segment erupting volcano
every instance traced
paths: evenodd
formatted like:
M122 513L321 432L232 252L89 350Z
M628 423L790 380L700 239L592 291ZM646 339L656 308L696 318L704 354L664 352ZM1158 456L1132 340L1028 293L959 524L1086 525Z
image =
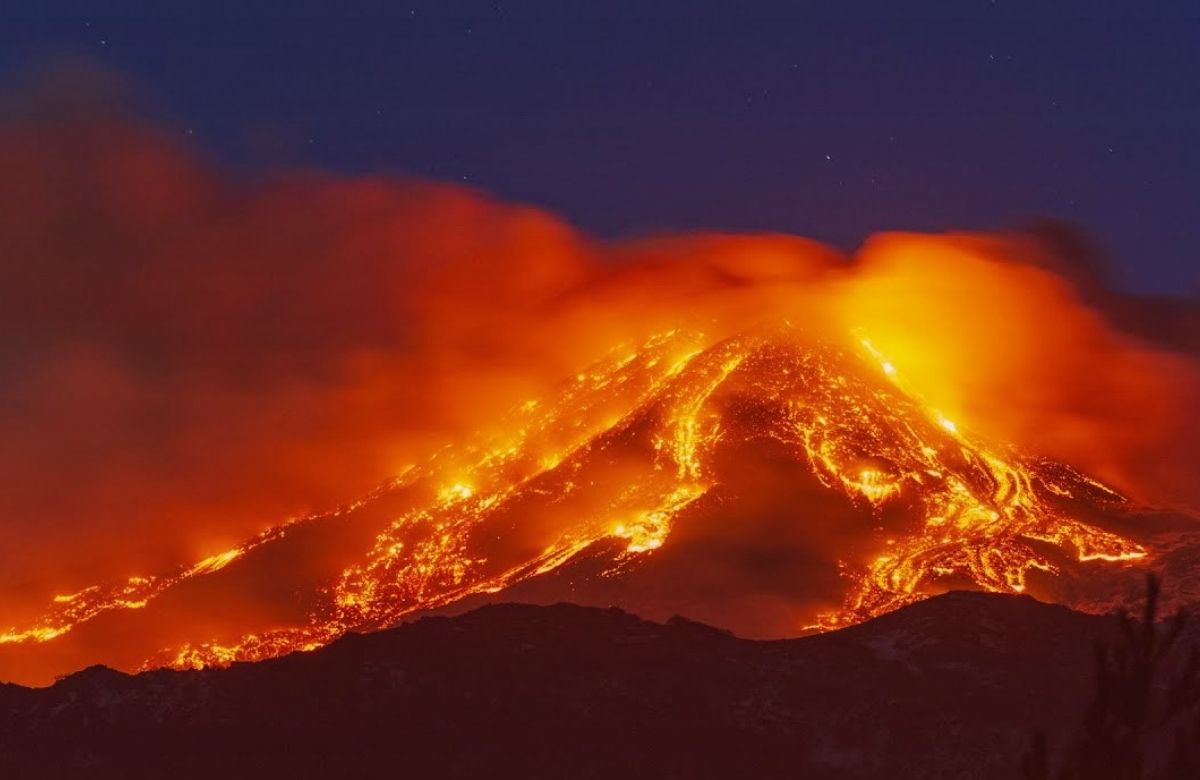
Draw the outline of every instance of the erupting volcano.
M853 625L950 589L1019 593L1100 613L1137 596L1145 570L1166 571L1169 600L1196 601L1195 444L1200 373L1187 332L1189 311L1087 285L1072 276L1061 240L1035 232L873 236L852 256L791 235L682 234L608 242L588 236L548 213L461 188L424 182L285 177L254 187L232 183L152 130L115 121L83 125L0 124L0 231L22 284L0 287L7 332L18 334L0 442L0 515L9 530L0 589L0 678L37 685L98 662L123 670L219 666L323 647L346 633L373 631L433 612L462 612L491 601L619 606L654 621L678 614L754 638L791 637Z
M1009 4L804 10L801 4L404 3L342 14L303 0L266 13L210 2L201 11L0 13L0 283L0 777L65 777L780 778L819 780L1138 780L1200 776L1200 292L1196 284L1196 26L1170 9L1030 14Z
M718 339L680 328L618 347L550 394L515 408L494 439L444 449L352 504L275 527L240 546L160 576L143 576L58 596L41 620L3 632L0 642L25 654L84 633L82 648L121 626L135 626L122 650L108 659L121 666L197 668L315 649L344 634L389 627L416 613L478 604L481 599L613 603L655 617L683 611L752 636L783 636L849 625L955 587L1019 593L1072 602L1073 581L1103 581L1151 560L1150 550L1133 536L1130 503L1113 489L1065 465L974 436L925 402L905 381L905 372L859 331L830 338L782 323ZM228 607L267 581L287 596L247 614ZM755 579L729 582L730 558L757 556Z

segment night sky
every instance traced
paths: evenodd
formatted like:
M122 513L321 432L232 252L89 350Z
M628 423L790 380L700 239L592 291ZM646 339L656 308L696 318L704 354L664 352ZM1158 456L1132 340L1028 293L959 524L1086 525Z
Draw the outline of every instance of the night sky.
M0 77L9 82L48 62L75 57L123 73L136 88L141 111L238 171L299 164L341 171L410 175L466 183L504 197L547 207L587 230L611 237L684 229L794 232L852 249L874 231L1017 227L1037 215L1062 218L1080 224L1109 252L1121 285L1140 291L1195 293L1200 237L1200 12L1194 4L946 2L846 4L850 10L805 12L797 2L735 4L710 2L382 3L332 13L333 4L297 0L260 13L234 3L209 3L188 13L126 3L8 3L0 11Z

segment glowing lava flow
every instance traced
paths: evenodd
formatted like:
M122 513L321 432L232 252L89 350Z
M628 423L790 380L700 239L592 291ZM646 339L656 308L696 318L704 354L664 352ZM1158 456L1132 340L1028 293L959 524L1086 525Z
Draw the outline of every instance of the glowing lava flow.
M315 522L338 517L356 509L386 490L400 483L400 478L395 478L364 499L325 513L293 519L262 532L239 546L209 556L189 566L183 566L168 574L157 576L131 576L126 581L115 584L90 586L71 594L62 594L54 596L52 609L35 625L21 629L12 628L0 634L0 645L29 642L45 642L59 637L108 611L142 609L158 596L186 581L218 572L253 550L283 539L294 524Z
M988 590L1022 592L1031 571L1057 572L1063 562L1130 561L1147 555L1140 545L1071 517L1071 501L1117 505L1121 496L1063 465L1023 457L974 440L903 385L900 371L864 339L841 348L788 329L747 334L709 344L704 336L673 331L613 353L610 358L577 375L552 402L530 401L514 414L509 437L460 452L446 450L335 515L347 514L401 485L418 497L379 530L361 558L346 565L304 625L273 628L229 639L172 647L146 665L196 668L317 648L350 631L383 628L414 612L445 606L472 594L491 593L562 567L600 541L618 539L624 550L607 567L610 574L647 559L668 541L673 527L722 481L713 454L736 437L770 437L828 489L841 494L867 516L902 515L889 531L880 522L870 550L853 550L840 562L849 587L840 608L818 615L810 628L831 629L887 612L955 582ZM138 608L182 580L211 575L288 532L283 525L235 548L161 578L133 578L124 584L59 597L55 608L38 625L0 635L0 642L46 642L107 610ZM734 419L730 397L751 398L755 408L769 410L749 423Z
M916 532L886 540L887 550L870 560L865 571L850 573L855 582L842 610L822 615L812 628L829 629L888 612L922 597L922 586L939 578L960 577L987 591L1024 593L1029 571L1058 572L1050 550L1078 561L1128 561L1146 557L1145 549L1133 542L1074 519L1052 504L1050 497L1121 503L1124 499L1110 489L1061 464L1025 460L1015 453L1005 456L961 434L956 424L935 410L923 408L911 393L856 387L858 401L833 418L817 410L835 407L832 395L847 390L844 376L822 386L818 403L794 406L790 416L797 438L824 484L878 506L905 493L917 496L922 520ZM877 361L884 376L900 388L897 370L864 338L860 345ZM888 463L887 469L857 465L869 461Z
M579 374L549 410L531 401L520 410L525 417L514 443L499 443L482 451L472 465L430 464L431 474L462 475L438 490L430 503L397 517L376 538L363 563L347 567L332 590L332 605L307 626L249 635L232 644L189 645L152 660L150 664L192 669L235 660L253 660L279 655L281 649L312 649L351 630L389 626L412 612L439 607L476 593L496 592L519 581L551 571L601 539L616 537L626 540L625 556L634 556L661 547L675 516L709 489L700 474L701 449L712 442L715 432L699 413L705 400L742 359L730 347L701 354L694 339L670 332ZM547 544L531 556L483 555L475 552L479 537L486 537L494 518L543 494L554 504L580 503L594 508L569 528L552 530ZM649 474L609 497L612 485L575 479L585 468L585 462L635 423L647 406L654 407L666 430L654 441L654 467ZM592 500L597 491L606 495L600 502ZM688 381L678 381L686 368Z
M16 643L30 641L49 641L66 633L74 627L108 611L122 609L142 609L154 598L171 587L187 579L219 571L246 551L280 535L279 531L275 530L250 542L244 546L213 555L169 575L154 577L132 576L120 584L90 586L76 593L56 595L53 600L56 607L35 626L21 630L12 629L0 635L0 644Z

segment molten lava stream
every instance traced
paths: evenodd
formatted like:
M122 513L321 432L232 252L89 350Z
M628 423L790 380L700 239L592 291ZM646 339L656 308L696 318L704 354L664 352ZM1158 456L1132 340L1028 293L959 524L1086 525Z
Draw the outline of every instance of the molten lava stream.
M384 524L368 548L320 593L306 623L169 646L144 665L197 668L318 648L349 631L385 628L416 612L444 607L472 595L494 593L567 567L596 545L618 540L622 551L600 573L611 577L655 559L682 517L699 511L701 500L726 481L714 455L736 439L769 439L832 495L875 522L862 544L839 559L845 587L839 607L813 613L793 629L836 629L898 608L957 580L988 591L1024 592L1031 572L1058 573L1064 562L1100 565L1137 561L1148 553L1133 541L1074 518L1065 508L1073 501L1119 507L1121 496L1067 467L1031 458L976 440L906 387L902 371L859 335L838 345L794 329L778 327L713 341L702 334L676 330L621 349L579 374L553 400L531 400L513 413L505 436L460 452L445 450L350 506L295 522L324 523L346 517L401 487L422 498ZM160 577L141 577L60 596L37 624L0 634L0 643L44 644L109 611L139 609L183 581L219 576L227 567L252 565L254 550L281 543L295 524L284 524L232 549ZM729 416L742 407L766 410L752 425Z

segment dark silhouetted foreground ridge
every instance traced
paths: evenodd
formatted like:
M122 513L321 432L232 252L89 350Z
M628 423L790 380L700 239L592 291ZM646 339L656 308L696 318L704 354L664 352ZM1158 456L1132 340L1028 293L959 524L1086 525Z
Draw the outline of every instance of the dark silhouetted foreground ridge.
M786 641L750 641L683 619L653 624L616 609L506 605L484 607L458 617L430 617L392 630L344 638L321 650L222 670L148 672L133 677L97 666L72 675L46 689L0 686L0 766L3 777L597 777L1012 778L1032 728L1058 735L1078 720L1090 689L1093 642L1111 635L1116 622L1021 597L952 592L839 632Z

